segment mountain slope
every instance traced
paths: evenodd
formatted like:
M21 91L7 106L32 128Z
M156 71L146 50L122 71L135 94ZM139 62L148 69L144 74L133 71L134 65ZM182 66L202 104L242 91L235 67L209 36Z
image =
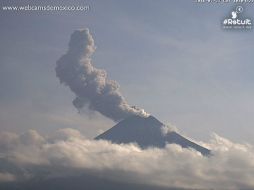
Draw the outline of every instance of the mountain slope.
M190 148L194 149L198 151L204 155L209 155L211 151L185 138L179 134L173 131L163 135L163 130L164 124L152 116L147 117L147 118L139 116L132 116L123 120L110 129L95 138L96 140L101 139L108 140L114 143L120 144L121 143L128 143L135 142L142 148L152 147L156 147L163 148L167 143L172 144L177 144L185 148Z

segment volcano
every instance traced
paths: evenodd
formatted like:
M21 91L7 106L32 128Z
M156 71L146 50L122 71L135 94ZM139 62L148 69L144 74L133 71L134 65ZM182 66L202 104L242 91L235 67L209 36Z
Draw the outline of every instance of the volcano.
M193 149L199 152L204 155L210 155L210 150L195 143L187 139L174 131L170 131L166 133L163 132L165 125L154 117L153 116L145 117L134 115L136 116L131 116L121 121L113 127L95 138L97 140L101 139L110 141L117 144L126 143L124 144L131 143L137 143L140 147L144 149L149 147L153 147L164 148L168 144L175 144L179 145L184 148L188 148Z

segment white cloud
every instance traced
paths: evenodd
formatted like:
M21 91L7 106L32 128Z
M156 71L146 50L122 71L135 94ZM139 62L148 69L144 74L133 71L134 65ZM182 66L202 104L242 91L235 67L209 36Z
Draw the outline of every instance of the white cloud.
M24 134L18 135L10 133L0 134L0 138L1 156L1 160L10 162L13 166L29 170L30 174L23 174L24 176L37 176L42 174L38 171L38 167L48 170L47 175L51 176L65 175L67 176L89 171L97 172L107 178L128 182L157 185L170 187L199 188L229 189L250 188L254 188L254 183L252 179L254 178L254 151L252 145L234 143L226 139L214 134L211 139L206 145L213 150L213 154L208 157L203 157L200 153L188 149L184 149L177 145L167 145L164 149L152 148L144 150L140 149L136 144L130 144L120 145L101 140L97 141L84 138L77 130L71 129L62 129L49 137L43 137L35 131L29 131ZM22 174L13 172L4 166L4 161L0 166L2 174L0 175L1 181L12 180L19 178Z

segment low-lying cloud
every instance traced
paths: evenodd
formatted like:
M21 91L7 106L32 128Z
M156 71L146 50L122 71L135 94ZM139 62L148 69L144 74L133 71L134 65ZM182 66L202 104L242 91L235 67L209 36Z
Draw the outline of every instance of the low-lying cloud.
M114 121L118 121L127 117L131 115L136 115L149 116L145 111L134 106L130 106L125 99L121 93L119 89L119 84L115 81L108 79L107 74L105 70L94 68L91 57L96 49L93 38L88 29L75 31L71 36L67 53L62 56L57 62L56 70L56 74L60 81L60 82L65 84L75 93L76 97L73 101L73 105L79 110L87 105L90 110L96 111L109 118L113 119Z
M79 131L72 129L62 129L50 136L44 137L32 130L20 135L12 133L0 133L0 182L17 181L24 181L40 177L53 178L60 176L71 176L80 175L83 173L92 172L96 175L123 182L171 187L217 189L254 189L254 151L252 145L234 143L226 139L214 134L209 142L204 144L212 150L212 155L208 157L203 156L194 150L184 149L177 145L169 144L163 149L156 148L142 149L135 144L113 144L107 141L86 139Z

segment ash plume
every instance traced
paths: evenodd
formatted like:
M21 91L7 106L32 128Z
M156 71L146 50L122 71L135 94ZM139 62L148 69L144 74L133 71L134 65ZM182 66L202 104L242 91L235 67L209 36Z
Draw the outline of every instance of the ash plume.
M61 82L70 87L71 91L75 93L76 97L73 101L73 105L79 110L87 105L90 110L96 111L109 118L113 119L114 121L118 121L127 117L131 115L140 115L145 117L149 115L145 111L134 106L130 106L125 99L119 90L119 84L115 81L107 79L107 74L105 70L95 68L92 63L91 57L96 49L93 38L88 29L81 30L76 30L71 36L69 44L69 48L66 54L65 54L57 61L57 65L55 69L56 75Z

